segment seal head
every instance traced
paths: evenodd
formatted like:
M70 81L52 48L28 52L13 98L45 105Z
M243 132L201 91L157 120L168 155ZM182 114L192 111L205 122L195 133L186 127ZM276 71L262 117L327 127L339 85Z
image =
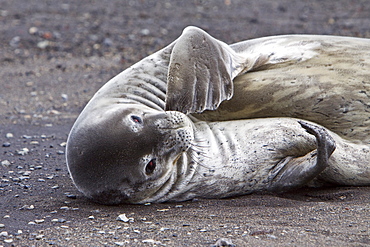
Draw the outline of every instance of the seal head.
M179 112L167 111L159 111L137 104L119 104L107 107L105 111L99 110L94 113L82 114L78 121L80 127L73 128L69 137L67 148L67 159L69 166L69 171L77 187L88 197L100 203L108 204L137 203L144 201L157 193L162 193L163 186L170 179L177 160L190 146L193 139L193 130L192 123L187 116Z

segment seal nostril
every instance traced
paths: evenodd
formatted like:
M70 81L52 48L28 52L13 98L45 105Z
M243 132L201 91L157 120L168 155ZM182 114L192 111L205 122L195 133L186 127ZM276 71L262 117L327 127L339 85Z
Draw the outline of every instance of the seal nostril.
M142 118L138 117L140 116L132 115L131 117L132 121L136 122L134 123L142 124L143 123Z

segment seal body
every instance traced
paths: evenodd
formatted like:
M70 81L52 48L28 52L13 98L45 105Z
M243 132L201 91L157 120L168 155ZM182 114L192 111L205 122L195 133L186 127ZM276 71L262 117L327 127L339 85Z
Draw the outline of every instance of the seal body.
M259 39L240 43L231 46L237 51L242 50L244 54L261 50L271 54L274 48L262 48L275 39L284 44L283 53L289 55L289 49L300 49L299 45L307 53L297 57L296 60L273 64L267 64L234 78L234 98L239 100L224 101L218 109L199 116L200 118L212 121L267 117L290 117L306 119L320 124L349 140L357 140L368 144L370 140L370 94L370 75L369 71L370 65L370 40L357 38L293 35Z
M241 195L263 190L279 192L315 184L370 185L369 107L370 73L367 69L370 62L370 40L345 37L301 35L267 37L229 45L215 39L200 29L191 27L184 30L183 35L168 46L134 65L113 78L96 93L79 116L71 130L67 143L67 165L72 178L78 189L91 199L105 204L158 202L187 200L198 197L217 198Z

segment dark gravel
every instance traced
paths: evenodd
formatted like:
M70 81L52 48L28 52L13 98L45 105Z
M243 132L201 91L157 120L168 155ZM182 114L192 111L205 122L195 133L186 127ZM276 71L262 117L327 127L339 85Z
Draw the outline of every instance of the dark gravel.
M68 175L65 163L65 143L69 130L77 116L92 95L108 80L122 70L142 58L166 45L178 37L185 26L194 25L201 27L214 36L228 43L268 35L296 33L345 35L370 38L370 5L367 1L357 0L353 1L335 0L322 1L258 0L191 1L109 0L94 1L0 0L0 80L1 85L0 98L0 246L211 246L217 244L245 246L370 246L370 188L332 188L317 190L302 190L281 195L263 194L220 200L200 200L175 204L127 205L110 207L95 204L85 199L74 187ZM125 222L116 218L125 213Z

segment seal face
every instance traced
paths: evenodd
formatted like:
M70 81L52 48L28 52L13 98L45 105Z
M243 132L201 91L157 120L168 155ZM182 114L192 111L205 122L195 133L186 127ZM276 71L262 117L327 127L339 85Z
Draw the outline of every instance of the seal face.
M163 184L170 178L174 163L182 153L188 150L193 139L193 130L192 123L187 116L179 112L159 112L147 107L135 103L130 105L117 105L103 112L100 116L93 113L94 119L88 118L81 122L84 128L72 129L68 151L67 156L69 163L69 170L76 185L87 196L99 202L110 204L115 204L125 202L135 202L156 193L160 193Z
M370 185L370 96L370 71L370 41L366 39L330 36L298 35L275 36L251 40L229 45L215 39L201 29L188 27L178 39L163 49L144 59L113 78L100 89L89 102L74 124L67 141L67 163L70 174L77 188L86 196L98 202L107 204L157 202L189 200L196 197L209 198L219 198L247 194L256 191L269 191L280 192L308 185L336 184L345 185Z

